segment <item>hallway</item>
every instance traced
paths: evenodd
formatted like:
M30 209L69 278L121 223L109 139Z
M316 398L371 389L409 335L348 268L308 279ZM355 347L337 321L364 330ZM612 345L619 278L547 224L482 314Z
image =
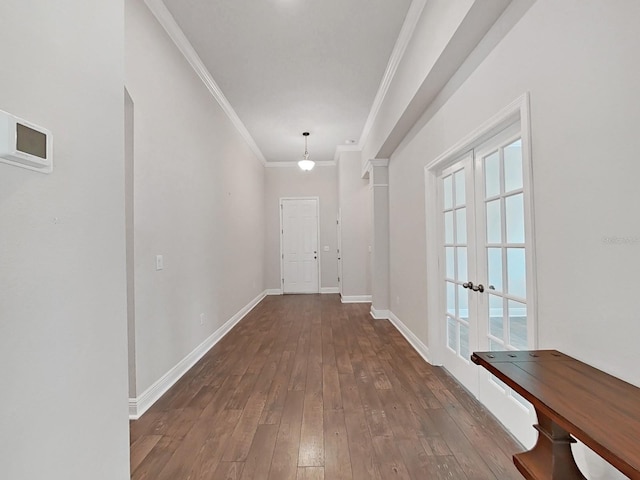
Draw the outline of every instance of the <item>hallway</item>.
M251 312L139 420L131 422L131 479L175 480L184 479L393 479L519 479L510 456L521 448L474 399L469 396L444 370L427 365L389 322L371 319L368 304L341 304L338 295L268 296Z

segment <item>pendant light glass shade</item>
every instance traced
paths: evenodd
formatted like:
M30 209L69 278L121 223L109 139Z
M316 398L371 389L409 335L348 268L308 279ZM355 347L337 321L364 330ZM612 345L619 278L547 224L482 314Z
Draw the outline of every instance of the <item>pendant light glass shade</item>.
M315 165L315 162L311 160L307 159L303 159L298 162L298 166L304 171L309 171L313 169Z
M309 171L313 169L315 165L315 162L309 159L309 154L307 150L307 137L309 136L309 132L304 132L303 135L305 139L305 150L303 159L298 162L299 168L304 171Z

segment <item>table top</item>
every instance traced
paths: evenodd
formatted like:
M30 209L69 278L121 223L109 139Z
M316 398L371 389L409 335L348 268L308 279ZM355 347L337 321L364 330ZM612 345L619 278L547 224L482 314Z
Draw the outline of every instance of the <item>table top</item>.
M473 362L485 368L533 404L536 410L547 416L631 478L640 478L640 388L634 386L582 362L555 350L474 352L471 358Z

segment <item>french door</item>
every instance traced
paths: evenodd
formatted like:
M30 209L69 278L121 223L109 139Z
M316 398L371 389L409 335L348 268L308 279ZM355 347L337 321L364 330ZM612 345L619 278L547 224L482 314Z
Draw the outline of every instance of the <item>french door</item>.
M441 252L442 317L444 322L444 345L443 364L465 387L478 397L521 442L529 445L536 437L531 425L534 413L530 405L503 383L469 361L472 351L534 349L536 343L535 320L532 314L533 274L533 258L530 213L529 170L525 166L519 124L507 129L472 150L442 171L438 179L438 191L442 245Z

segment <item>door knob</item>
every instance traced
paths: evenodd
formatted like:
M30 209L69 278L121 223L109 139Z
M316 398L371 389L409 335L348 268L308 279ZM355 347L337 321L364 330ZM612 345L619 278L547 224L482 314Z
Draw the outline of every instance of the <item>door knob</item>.
M481 284L476 285L478 286L473 286L472 289L474 291L479 291L480 293L484 292L484 286Z
M472 289L474 288L473 282L466 282L462 284L463 288L467 288Z

